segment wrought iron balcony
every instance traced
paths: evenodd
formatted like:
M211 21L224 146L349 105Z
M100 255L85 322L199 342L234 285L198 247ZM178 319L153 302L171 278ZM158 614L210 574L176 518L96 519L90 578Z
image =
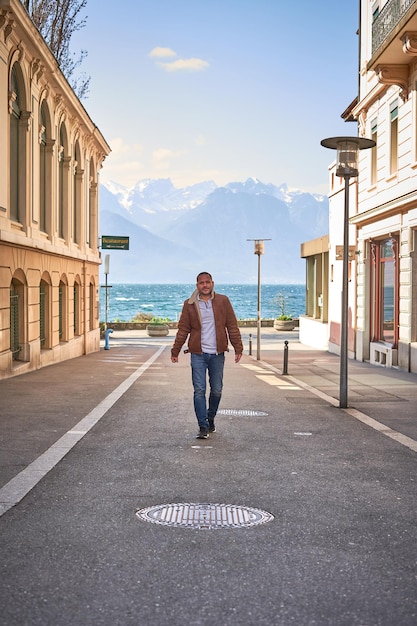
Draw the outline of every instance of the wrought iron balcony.
M405 15L412 5L416 4L417 0L388 0L374 21L372 27L372 53L373 55L389 36Z

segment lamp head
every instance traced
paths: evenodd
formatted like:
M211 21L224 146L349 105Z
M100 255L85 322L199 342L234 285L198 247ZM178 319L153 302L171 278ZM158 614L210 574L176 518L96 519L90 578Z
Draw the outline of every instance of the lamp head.
M328 148L337 150L337 158L336 175L343 178L358 177L358 155L360 150L370 148L376 145L374 141L368 139L356 137L335 137L322 140L321 145Z

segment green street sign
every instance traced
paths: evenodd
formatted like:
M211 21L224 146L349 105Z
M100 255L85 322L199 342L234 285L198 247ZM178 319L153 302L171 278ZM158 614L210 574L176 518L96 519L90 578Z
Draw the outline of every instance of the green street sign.
M125 237L121 236L120 237L114 236L101 236L101 245L102 249L110 249L129 250L129 237Z

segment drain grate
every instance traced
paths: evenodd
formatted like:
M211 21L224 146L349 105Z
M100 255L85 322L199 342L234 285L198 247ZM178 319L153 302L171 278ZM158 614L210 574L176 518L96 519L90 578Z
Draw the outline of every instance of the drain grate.
M274 519L273 515L261 510L245 506L226 504L188 503L174 503L145 508L136 512L136 516L143 521L169 526L206 530L233 528L245 528L265 523Z
M241 409L242 410L232 409L222 409L224 410L219 410L218 409L217 414L225 415L248 416L266 416L269 414L268 413L260 411Z

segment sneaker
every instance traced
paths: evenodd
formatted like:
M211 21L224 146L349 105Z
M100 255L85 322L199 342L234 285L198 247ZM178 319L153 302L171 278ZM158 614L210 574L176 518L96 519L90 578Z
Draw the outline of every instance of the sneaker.
M200 430L196 437L198 439L206 439L209 437L207 429L204 428L200 428Z
M216 428L214 422L209 422L209 426L208 431L210 433L214 433L216 432Z

